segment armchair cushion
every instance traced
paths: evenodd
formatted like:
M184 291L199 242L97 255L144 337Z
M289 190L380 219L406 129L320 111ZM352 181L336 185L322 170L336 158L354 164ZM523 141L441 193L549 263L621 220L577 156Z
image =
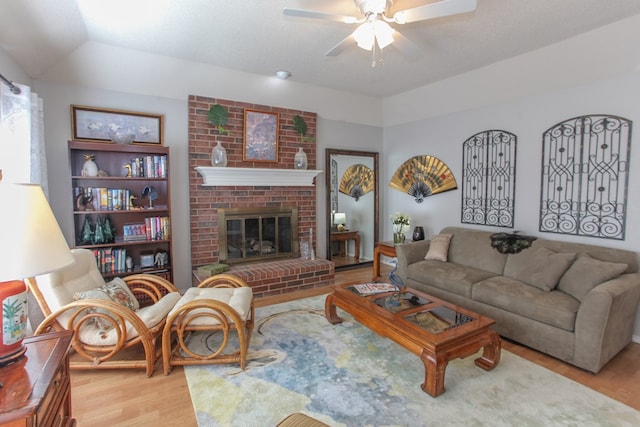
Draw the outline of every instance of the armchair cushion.
M127 285L122 279L117 277L105 284L94 289L74 293L73 300L95 299L111 301L115 302L133 311L139 310L139 303ZM95 326L102 331L108 330L114 327L113 323L97 317L94 320ZM90 312L100 312L111 316L108 310L98 309L86 309Z
M148 328L152 328L164 321L167 315L178 301L181 295L177 292L171 292L154 304L140 309L134 313ZM91 345L103 346L108 345L116 345L118 338L118 330L114 328L107 330L100 330L90 325L86 325L81 328L79 336L79 340L86 344ZM129 321L125 321L126 329L126 336L128 341L139 336L138 332Z
M189 288L184 295L171 311L170 315L179 310L186 304L195 300L210 299L222 302L228 304L232 309L236 311L242 320L246 321L251 310L252 296L252 288L244 286L235 288ZM219 322L211 317L207 316L203 316L194 319L189 323L193 325L207 325L218 324ZM207 309L200 309L204 313ZM192 315L199 311L193 311Z

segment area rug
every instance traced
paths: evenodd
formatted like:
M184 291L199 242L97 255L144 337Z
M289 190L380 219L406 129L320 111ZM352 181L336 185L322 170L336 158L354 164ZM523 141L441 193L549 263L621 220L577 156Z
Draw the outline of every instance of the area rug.
M513 354L503 350L500 364L491 371L484 371L474 364L475 356L450 362L446 371L444 394L434 399L419 388L424 380L424 367L419 358L391 341L375 334L338 309L344 323L332 326L324 317L324 296L320 296L256 309L256 322L247 369L242 372L237 365L188 366L185 371L199 426L274 426L292 412L302 412L333 426L640 426L640 412ZM212 344L218 337L214 334L203 333L192 337L190 345L196 351Z

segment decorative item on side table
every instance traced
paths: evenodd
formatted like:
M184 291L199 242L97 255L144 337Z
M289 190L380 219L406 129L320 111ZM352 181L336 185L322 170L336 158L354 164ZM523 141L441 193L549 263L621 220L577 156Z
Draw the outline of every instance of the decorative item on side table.
M393 230L394 244L401 244L405 242L405 232L408 230L411 220L409 215L402 213L398 212L390 217L393 225Z
M208 116L209 122L216 127L219 135L228 135L231 133L223 127L228 123L228 113L227 108L219 104L215 104L209 109ZM227 154L226 149L222 146L220 141L218 140L215 147L212 149L211 162L212 166L217 167L227 167Z
M414 228L413 235L413 241L420 241L425 239L424 228L421 226L417 226Z
M0 245L0 301L2 305L2 327L0 331L0 366L16 361L26 350L22 342L26 332L27 322L27 291L23 280L67 266L74 260L52 211L40 186L29 184L16 184L0 182L0 234L2 238Z

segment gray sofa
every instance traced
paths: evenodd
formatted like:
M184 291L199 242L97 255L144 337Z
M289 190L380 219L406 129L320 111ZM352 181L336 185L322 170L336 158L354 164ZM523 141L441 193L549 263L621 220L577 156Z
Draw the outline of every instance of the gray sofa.
M636 252L590 245L538 239L528 248L516 254L502 254L491 246L490 232L458 227L447 227L439 234L451 234L446 262L425 258L430 244L429 240L408 243L397 246L398 273L406 285L495 319L495 329L500 335L555 357L586 370L596 373L612 358L631 341L640 294L640 277Z

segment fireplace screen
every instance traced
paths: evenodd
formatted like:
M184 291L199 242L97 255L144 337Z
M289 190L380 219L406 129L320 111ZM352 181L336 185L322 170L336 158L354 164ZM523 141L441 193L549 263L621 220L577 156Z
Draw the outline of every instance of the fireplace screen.
M234 264L283 258L298 258L298 208L286 208L246 208L218 209L219 261Z

